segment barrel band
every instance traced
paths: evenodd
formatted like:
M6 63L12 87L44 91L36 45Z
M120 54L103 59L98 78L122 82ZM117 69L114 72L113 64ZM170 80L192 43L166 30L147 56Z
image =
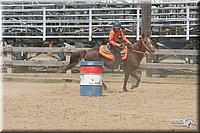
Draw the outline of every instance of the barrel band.
M80 64L82 66L103 66L105 64L101 61L81 61Z

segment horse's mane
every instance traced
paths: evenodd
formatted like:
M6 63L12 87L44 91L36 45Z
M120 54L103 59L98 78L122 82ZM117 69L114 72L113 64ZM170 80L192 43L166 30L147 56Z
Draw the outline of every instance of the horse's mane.
M140 40L136 42L132 45L128 46L128 49L131 50L139 50L139 51L143 49L142 42L141 38ZM157 46L156 41L151 39L151 42L154 47L157 48Z
M128 49L131 50L136 50L140 48L140 41L139 41L137 42L136 42L132 45L128 45Z

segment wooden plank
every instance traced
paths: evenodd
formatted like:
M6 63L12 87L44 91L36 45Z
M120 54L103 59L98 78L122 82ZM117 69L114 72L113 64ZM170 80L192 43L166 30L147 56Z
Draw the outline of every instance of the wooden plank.
M66 61L46 61L42 60L41 62L41 60L33 61L28 61L18 60L14 60L8 61L10 60L4 60L3 64L7 66L47 66L45 67L51 66L55 66L53 67L59 66L66 65L70 62Z
M13 66L8 66L7 69L7 73L11 74L13 72L12 67ZM9 52L7 54L8 61L12 61L12 54L13 53Z
M81 50L86 50L90 48L75 48L71 47L73 48L67 47L51 47L53 48L45 47L3 47L3 51L8 52L42 52L40 53L45 52L63 52L70 53L75 52Z
M187 70L192 70L197 71L198 69L198 64L174 64L158 63L144 63L140 65L140 68L143 69L173 69L178 70L182 69ZM14 60L10 61L4 61L4 65L9 66L47 66L45 67L53 66L55 67L58 66L66 65L70 62L66 61L27 61L17 60Z
M39 78L37 77L42 78L52 78L56 79L59 78L57 79L64 78L68 78L72 77L70 76L65 73L14 73L10 74L6 73L2 73L2 76L6 78L12 76L13 78L17 77L15 78Z
M198 69L198 64L171 64L157 63L144 63L146 64L141 64L140 67L142 69L169 69L182 70L180 69L188 70L192 70L197 71Z
M175 49L159 49L157 50L156 50L154 54L157 55L190 55L195 56L199 55L199 51L197 50L189 50Z

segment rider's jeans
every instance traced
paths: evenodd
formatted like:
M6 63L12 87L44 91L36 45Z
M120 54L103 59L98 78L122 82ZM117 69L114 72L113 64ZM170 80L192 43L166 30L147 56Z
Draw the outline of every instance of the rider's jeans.
M120 53L121 49L119 47L111 45L111 50L112 50L115 57L114 64L113 62L114 68L115 69L117 69L120 64L121 60L121 54Z

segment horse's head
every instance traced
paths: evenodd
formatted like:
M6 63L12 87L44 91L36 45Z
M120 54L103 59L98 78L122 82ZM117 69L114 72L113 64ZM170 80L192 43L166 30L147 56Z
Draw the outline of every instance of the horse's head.
M155 46L152 44L154 44L152 40L148 37L144 37L146 38L142 38L141 41L142 46L144 47L146 51L147 51L151 54L153 54L155 51Z

